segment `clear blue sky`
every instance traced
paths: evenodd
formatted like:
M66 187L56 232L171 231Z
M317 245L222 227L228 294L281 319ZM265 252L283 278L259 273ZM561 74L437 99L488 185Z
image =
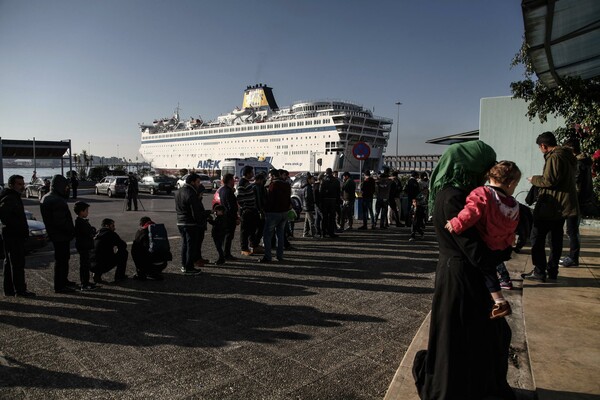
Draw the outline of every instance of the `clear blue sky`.
M90 148L93 155L136 158L140 142L138 124L169 115L179 103L182 118L197 117L212 119L241 105L242 93L248 84L265 83L272 87L279 106L286 106L298 100L336 99L351 100L396 121L398 109L394 102L401 101L399 124L399 154L440 154L446 147L425 144L426 139L478 129L480 98L510 95L510 82L522 79L523 68L510 69L510 62L522 43L523 29L520 1L465 0L327 1L247 0L243 1L143 0L0 0L0 136L7 139L72 140L74 153ZM387 155L396 153L396 123L389 140Z

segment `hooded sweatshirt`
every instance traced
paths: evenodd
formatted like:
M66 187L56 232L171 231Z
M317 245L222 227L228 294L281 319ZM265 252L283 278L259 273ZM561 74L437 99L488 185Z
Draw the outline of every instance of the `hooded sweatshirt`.
M68 188L68 181L63 175L56 175L52 178L50 192L43 197L40 202L40 208L43 220L48 234L51 241L56 242L70 241L74 236L74 226L72 216L69 209L67 201L69 195Z

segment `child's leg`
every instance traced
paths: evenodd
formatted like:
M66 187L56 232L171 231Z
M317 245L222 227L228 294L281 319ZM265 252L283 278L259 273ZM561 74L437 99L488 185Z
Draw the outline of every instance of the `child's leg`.
M508 271L504 262L502 262L496 266L496 269L499 276L499 279L500 283L510 283L511 281L510 275Z
M87 251L81 251L83 252L79 252L80 258L80 281L82 286L89 284L90 276L90 259L89 252Z
M225 258L225 254L223 248L224 238L217 236L213 236L213 239L217 250L219 255L219 260L224 260Z

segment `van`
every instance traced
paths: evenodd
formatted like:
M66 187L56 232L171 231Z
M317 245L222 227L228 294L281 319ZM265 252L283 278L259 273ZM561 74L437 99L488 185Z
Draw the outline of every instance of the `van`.
M236 182L242 177L241 173L242 169L246 166L251 166L254 170L254 175L261 173L268 177L268 173L273 167L271 163L267 161L263 161L259 160L255 157L249 158L228 158L224 160L221 164L221 176L230 173L233 175Z

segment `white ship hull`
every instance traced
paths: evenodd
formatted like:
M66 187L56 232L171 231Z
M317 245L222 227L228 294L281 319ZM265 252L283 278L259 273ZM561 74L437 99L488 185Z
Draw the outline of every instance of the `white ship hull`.
M199 170L219 170L221 162L228 158L240 158L255 157L269 161L276 168L286 169L291 172L318 171L328 168L341 171L356 171L381 168L392 120L373 116L369 111L351 103L335 102L306 102L297 104L287 109L272 111L266 107L238 110L200 127L186 129L181 125L171 130L162 128L152 129L146 125L142 126L140 154L156 169L166 171L175 171L183 168ZM365 142L370 146L371 152L369 158L360 163L353 155L352 150L356 142ZM263 86L250 88L246 93L262 89L271 89ZM241 116L254 115L254 120L244 120Z

